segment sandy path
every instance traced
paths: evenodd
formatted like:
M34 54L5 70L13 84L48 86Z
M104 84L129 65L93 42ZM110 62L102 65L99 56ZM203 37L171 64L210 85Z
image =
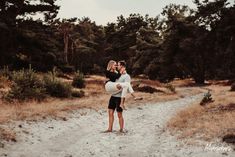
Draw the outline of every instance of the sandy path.
M198 95L180 99L178 100L154 104L144 104L140 107L133 107L124 112L124 116L126 124L127 133L121 134L117 132L118 128L117 118L115 119L114 132L112 133L100 133L107 128L107 113L105 110L97 112L88 109L75 112L67 121L62 121L50 120L31 124L24 122L20 122L16 125L22 124L22 128L16 127L14 129L22 135L17 143L13 144L6 144L3 150L0 147L0 156L19 157L81 157L79 156L87 157L91 156L104 157L114 157L118 156L135 157L161 157L174 157L172 156L186 157L190 156L194 157L209 156L213 157L228 156L232 156L235 152L230 151L226 152L220 151L205 150L205 145L197 146L187 146L181 141L178 140L163 129L168 119L176 113L176 111L188 105L202 96L203 95Z

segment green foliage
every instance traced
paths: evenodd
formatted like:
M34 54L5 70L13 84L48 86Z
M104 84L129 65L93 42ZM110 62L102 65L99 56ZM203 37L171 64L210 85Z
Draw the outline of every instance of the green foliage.
M8 78L2 75L0 75L0 88L4 88L5 87L7 82L8 82Z
M61 65L63 66L59 66L59 69L64 73L73 73L75 70L74 66L68 65Z
M204 93L204 96L200 103L201 107L202 106L211 102L213 102L212 96L209 90L205 95Z
M176 89L175 88L172 84L168 83L165 85L165 89L166 88L173 93L176 93Z
M70 97L72 92L72 86L68 83L63 82L56 79L54 74L53 73L51 74L45 75L44 78L44 84L46 91L46 93L53 97L66 98Z
M9 69L8 66L4 66L3 69L0 70L0 75L9 79L12 79L12 73Z
M79 19L75 18L65 19L54 19L59 8L56 4L56 0L39 1L35 4L31 4L24 0L20 1L11 1L3 0L0 4L0 66L9 65L10 69L19 69L28 67L30 63L33 68L39 71L50 71L55 65L63 72L68 73L72 73L77 69L85 74L100 73L105 70L106 64L110 59L119 60L126 60L128 72L134 75L145 74L151 79L158 79L163 82L168 82L175 78L184 78L193 77L196 83L203 84L206 79L233 79L235 76L235 53L234 55L235 43L234 35L235 29L235 5L227 5L227 0L203 1L195 0L196 9L192 10L188 6L171 4L163 8L162 15L152 18L147 15L143 16L139 14L131 14L127 17L120 15L115 23L109 23L104 26L100 26L86 17ZM44 14L45 20L36 20L27 18L27 14L41 13ZM11 74L6 74L11 80Z
M235 91L235 84L234 82L231 86L231 91Z
M85 84L84 75L82 73L78 72L77 72L74 77L73 79L72 86L76 87L77 88L85 88Z
M42 53L46 54L45 53L53 49L53 42L48 42L53 40L54 38L51 31L45 29L49 27L44 23L48 23L57 15L59 7L55 3L56 0L41 0L34 3L30 3L30 1L22 0L21 1L13 0L9 2L8 0L1 0L0 5L0 46L1 52L0 61L0 65L12 64L16 64L16 68L21 68L22 62L19 64L15 62L17 53L22 53L27 54L28 58L30 58L33 60L27 60L35 67L32 61L38 61L40 56L45 59L45 57L42 57ZM44 15L45 19L42 24L42 20L34 20L27 17L30 14L36 14L38 13ZM27 63L24 65L28 66L28 61ZM43 64L40 65L43 66Z
M82 90L76 91L78 90L73 90L72 93L72 97L75 97L80 98L85 96L85 92Z
M97 53L95 49L93 48L88 47L86 46L82 46L84 47L79 47L78 46L77 51L74 55L73 64L75 65L76 69L84 73L89 73L93 67L95 62L97 61L96 58L96 53Z
M72 92L72 87L70 84L62 82L57 79L56 78L56 71L55 69L51 72L44 76L43 80L40 79L32 69L28 69L30 70L21 70L17 72L13 72L13 78L12 76L13 85L10 91L6 97L9 100L15 99L22 100L27 100L32 99L41 100L45 98L47 94L53 97L66 98L71 96Z
M91 72L93 74L103 74L104 70L104 68L99 65L95 64L94 65Z
M138 88L137 86L135 90L138 91L146 93L150 93L151 94L157 92L164 92L162 91L150 86L139 86Z
M13 72L12 77L13 84L10 91L9 92L6 97L9 100L15 99L22 100L27 100L31 99L40 100L44 99L46 96L46 94L43 82L36 74L35 71L34 72L31 68L26 70L15 71Z

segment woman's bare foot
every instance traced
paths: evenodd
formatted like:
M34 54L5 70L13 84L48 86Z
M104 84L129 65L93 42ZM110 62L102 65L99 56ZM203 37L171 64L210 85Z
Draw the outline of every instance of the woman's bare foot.
M134 100L142 100L144 98L142 97L135 97Z
M136 97L134 93L131 93L131 95L134 99L135 100L142 100L144 98L142 97Z

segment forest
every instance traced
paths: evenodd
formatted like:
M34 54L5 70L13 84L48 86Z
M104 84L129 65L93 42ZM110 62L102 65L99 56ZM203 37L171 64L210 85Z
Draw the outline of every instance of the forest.
M160 14L153 17L136 13L130 14L127 18L122 15L117 17L116 22L111 22L106 25L98 25L88 17L64 19L56 18L60 7L56 5L56 0L0 0L0 68L3 69L7 67L11 70L17 70L31 66L35 70L39 72L45 72L50 71L55 67L66 73L70 73L75 71L79 71L85 74L101 74L105 71L107 62L111 59L118 60L126 60L128 67L128 71L131 75L136 76L142 74L153 80L157 79L163 82L167 82L177 78L193 78L197 84L202 84L208 79L226 79L233 80L235 76L235 5L230 3L226 0L202 1L194 0L197 9L192 9L187 6L174 4L170 4L165 7ZM42 14L44 18L40 19L31 18L29 15Z

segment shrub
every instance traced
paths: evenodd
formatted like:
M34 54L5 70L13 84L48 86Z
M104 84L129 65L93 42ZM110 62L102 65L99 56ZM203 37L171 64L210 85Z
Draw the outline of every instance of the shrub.
M6 77L6 78L11 80L12 78L12 73L9 69L8 66L4 66L4 68L0 70L0 74L1 76Z
M12 77L13 84L12 85L11 89L7 95L6 97L8 100L13 99L23 100L32 99L41 100L45 98L46 97L45 93L45 89L42 81L30 67L28 70L23 70L25 69L15 72L13 72Z
M103 74L104 70L104 68L96 64L94 64L93 69L91 71L92 73L97 74Z
M152 93L150 94L157 92L164 92L162 91L157 89L150 86L138 86L140 87L136 87L135 90L138 91L148 93Z
M74 77L73 79L72 86L73 86L77 88L85 88L85 84L84 75L81 73L77 72Z
M72 88L70 84L66 83L63 82L56 79L55 76L51 75L47 75L45 76L44 77L44 84L46 91L47 94L53 97L66 98L71 96Z
M75 72L75 70L74 66L66 65L62 65L64 66L60 66L59 69L64 73L71 73Z
M231 86L231 91L235 91L235 84L234 82Z
M200 103L201 106L202 104L202 106L211 102L213 102L212 97L210 91L209 91L205 94L204 95L204 96Z
M78 90L73 90L72 92L72 96L75 97L81 98L81 97L85 96L85 92L83 90L77 91Z
M171 84L167 83L165 87L170 91L173 93L176 93L175 87Z
M134 81L132 82L132 86L134 90L138 90L138 89L140 86L142 82L138 80L139 81Z
M63 78L68 80L72 80L73 79L72 76L71 76L67 74L62 72L63 71L57 70L56 76L60 78Z
M8 82L8 78L4 76L1 76L0 74L0 88L5 88L7 86Z
M222 137L223 142L230 143L231 143L235 144L235 134L234 133L232 134L228 134Z

